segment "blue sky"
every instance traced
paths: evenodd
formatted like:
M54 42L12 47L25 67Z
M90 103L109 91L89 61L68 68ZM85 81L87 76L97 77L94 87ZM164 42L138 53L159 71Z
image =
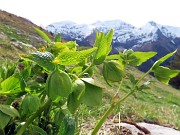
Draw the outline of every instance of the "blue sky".
M44 27L51 23L56 22L69 20L78 23L85 23L89 24L95 22L99 20L101 21L108 20L115 20L119 19L126 22L138 27L142 26L146 23L150 21L154 21L161 24L167 25L176 26L180 27L180 0L0 0L0 9L13 13L19 16L25 17L29 19L33 22Z

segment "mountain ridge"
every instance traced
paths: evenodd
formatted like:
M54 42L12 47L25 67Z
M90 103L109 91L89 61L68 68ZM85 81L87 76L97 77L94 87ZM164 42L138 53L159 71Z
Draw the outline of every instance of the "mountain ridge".
M75 35L78 34L79 30L80 30L86 34L82 34L82 36L87 36L93 33L93 29L94 30L102 31L106 33L111 29L114 29L115 31L115 35L117 34L122 35L126 34L126 38L124 35L124 38L128 39L129 36L137 38L140 36L143 36L152 37L154 33L155 34L158 29L163 33L163 35L169 38L173 38L180 37L180 27L176 27L172 26L158 24L153 21L151 21L145 24L144 26L140 27L136 27L132 25L127 23L120 20L114 20L110 21L106 21L102 22L103 21L98 21L94 23L87 25L89 24L78 24L74 22L70 21L65 21L53 23L47 26L46 29L56 34L57 33L59 32L63 34L66 32L74 33ZM123 35L121 41L118 42L123 42ZM155 39L154 38L152 39L147 40L147 41L151 40ZM68 30L69 31L64 31L64 30ZM117 31L117 30L119 30L118 34ZM139 37L141 38L143 38L143 37ZM82 30L86 29L83 31ZM144 42L143 40L142 42Z
M120 20L114 20L112 21L105 21L103 22L99 21L95 23L89 25L85 24L79 24L72 22L66 24L66 21L53 23L47 26L46 29L54 34L61 33L62 38L68 41L69 40L76 40L76 42L80 45L89 46L93 46L95 38L95 33L96 31L100 32L101 31L105 33L107 33L110 29L114 29L114 34L112 44L112 48L113 48L111 53L119 53L117 52L122 51L125 49L132 49L135 51L154 51L158 53L155 57L146 63L142 66L141 70L146 71L153 63L154 62L163 56L179 48L180 48L180 27L175 27L166 25L162 25L157 23L153 21L147 22L144 26L140 27L139 28ZM170 60L169 60L164 63L165 65L169 64Z

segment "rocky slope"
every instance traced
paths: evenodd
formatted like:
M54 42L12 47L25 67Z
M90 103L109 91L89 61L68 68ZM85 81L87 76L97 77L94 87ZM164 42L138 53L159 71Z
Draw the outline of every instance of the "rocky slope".
M47 31L36 25L29 20L25 18L20 17L7 12L3 11L0 10L0 61L3 59L9 59L13 60L19 57L17 56L22 53L28 53L30 49L31 50L40 47L40 45L44 44L46 42L35 32L36 31L32 28L35 27L42 29L45 32L51 37L52 37ZM0 63L1 65L1 61Z

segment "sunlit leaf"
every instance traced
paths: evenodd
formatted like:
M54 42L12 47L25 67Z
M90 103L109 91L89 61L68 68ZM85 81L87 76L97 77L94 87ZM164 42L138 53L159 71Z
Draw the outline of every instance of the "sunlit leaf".
M166 67L160 66L158 68L157 66L154 70L154 74L157 79L161 82L166 83L164 84L168 84L170 79L178 75L180 72L179 70L172 70Z
M106 36L105 36L107 40L107 45L110 47L107 47L107 51L106 54L108 55L112 49L111 43L113 38L114 30L112 28L107 34Z
M82 102L88 106L97 106L101 104L102 100L102 88L92 84L85 81L84 82L86 87L84 95L82 97Z
M117 82L121 81L123 76L123 68L118 62L112 61L108 61L110 62L104 62L103 67L103 76L106 82L109 84L109 82L107 81Z
M41 38L44 38L49 44L51 42L50 38L42 31L39 29L35 27L33 27L36 32L40 35L43 37Z
M159 65L169 58L175 54L177 50L176 50L173 52L168 54L161 58L153 64L152 69L153 70L154 70L159 67Z
M76 51L76 46L78 46L75 41L71 41L67 42L54 42L51 47L51 52L56 56L61 53L63 52L72 51Z
M61 36L59 32L55 37L54 42L61 42Z
M69 51L60 53L56 58L55 57L54 63L57 63L61 65L70 65L77 64L82 61L88 57L89 57L95 52L97 48L92 48L90 49L89 49L81 51L73 52L75 51Z
M70 50L67 45L66 43L62 42L54 42L51 47L51 52L56 56L60 53L61 53L65 51L69 51Z
M16 74L8 78L1 83L1 88L3 92L6 92L11 91L15 93L16 92L20 91L21 89L20 80L18 75Z
M135 66L139 66L144 62L145 62L149 59L156 55L158 53L154 52L135 52L131 54L130 54L128 58L129 64Z
M17 110L13 107L9 105L0 105L0 111L7 115L9 115L11 117L19 117L19 114Z
M115 55L110 55L106 57L106 60L117 60L121 57L117 54L113 54Z
M94 47L97 47L98 48L94 57L94 59L93 63L97 65L101 64L105 59L107 55L108 55L112 48L111 49L111 45L113 34L113 30L111 29L107 34L106 36L103 32L98 33L100 34L96 33L96 41L95 39Z
M79 45L75 42L77 41L68 41L70 42L66 42L67 47L72 51L76 51L76 47Z

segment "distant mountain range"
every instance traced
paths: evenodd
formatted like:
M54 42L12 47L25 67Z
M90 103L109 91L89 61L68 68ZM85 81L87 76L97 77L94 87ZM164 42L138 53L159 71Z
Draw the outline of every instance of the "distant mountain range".
M103 22L99 21L90 25L84 24L77 24L73 22L69 21L65 21L61 22L53 23L47 26L46 29L54 34L61 33L62 38L66 40L76 40L76 42L80 45L88 46L92 46L94 42L95 38L95 31L101 31L107 33L110 29L114 29L114 35L112 44L113 48L112 53L116 53L125 49L132 49L136 51L155 51L159 53L152 59L146 63L142 66L142 70L147 70L148 67L158 59L166 54L171 52L178 48L180 48L180 27L176 27L158 24L154 22L153 21L149 22L142 27L138 28L132 25L127 23L120 20L114 20L112 21L105 21ZM163 63L166 64L168 63Z
M159 53L152 59L139 68L144 71L148 69L156 60L168 53L173 51L178 48L180 48L180 28L176 27L163 25L153 22L149 22L142 27L138 28L132 25L127 23L120 20L115 20L113 21L105 21L103 22L99 21L90 25L84 24L77 24L70 21L66 21L49 24L46 28L47 30L55 34L60 32L63 39L66 40L75 40L79 45L90 46L94 45L95 35L95 31L102 31L106 33L111 29L114 29L114 35L112 44L113 48L111 53L116 53L125 49L132 49L136 51L155 51ZM0 48L6 50L6 46L10 46L13 53L9 53L9 51L2 51L8 53L0 53L0 57L9 57L13 58L19 55L13 55L17 52L22 53L28 51L24 46L31 45L34 47L38 48L39 44L43 44L43 40L31 27L38 27L38 26L34 24L29 20L25 18L20 17L4 11L0 10ZM46 32L52 39L52 35ZM168 64L169 61L163 64ZM39 27L41 29L44 31L43 29Z

